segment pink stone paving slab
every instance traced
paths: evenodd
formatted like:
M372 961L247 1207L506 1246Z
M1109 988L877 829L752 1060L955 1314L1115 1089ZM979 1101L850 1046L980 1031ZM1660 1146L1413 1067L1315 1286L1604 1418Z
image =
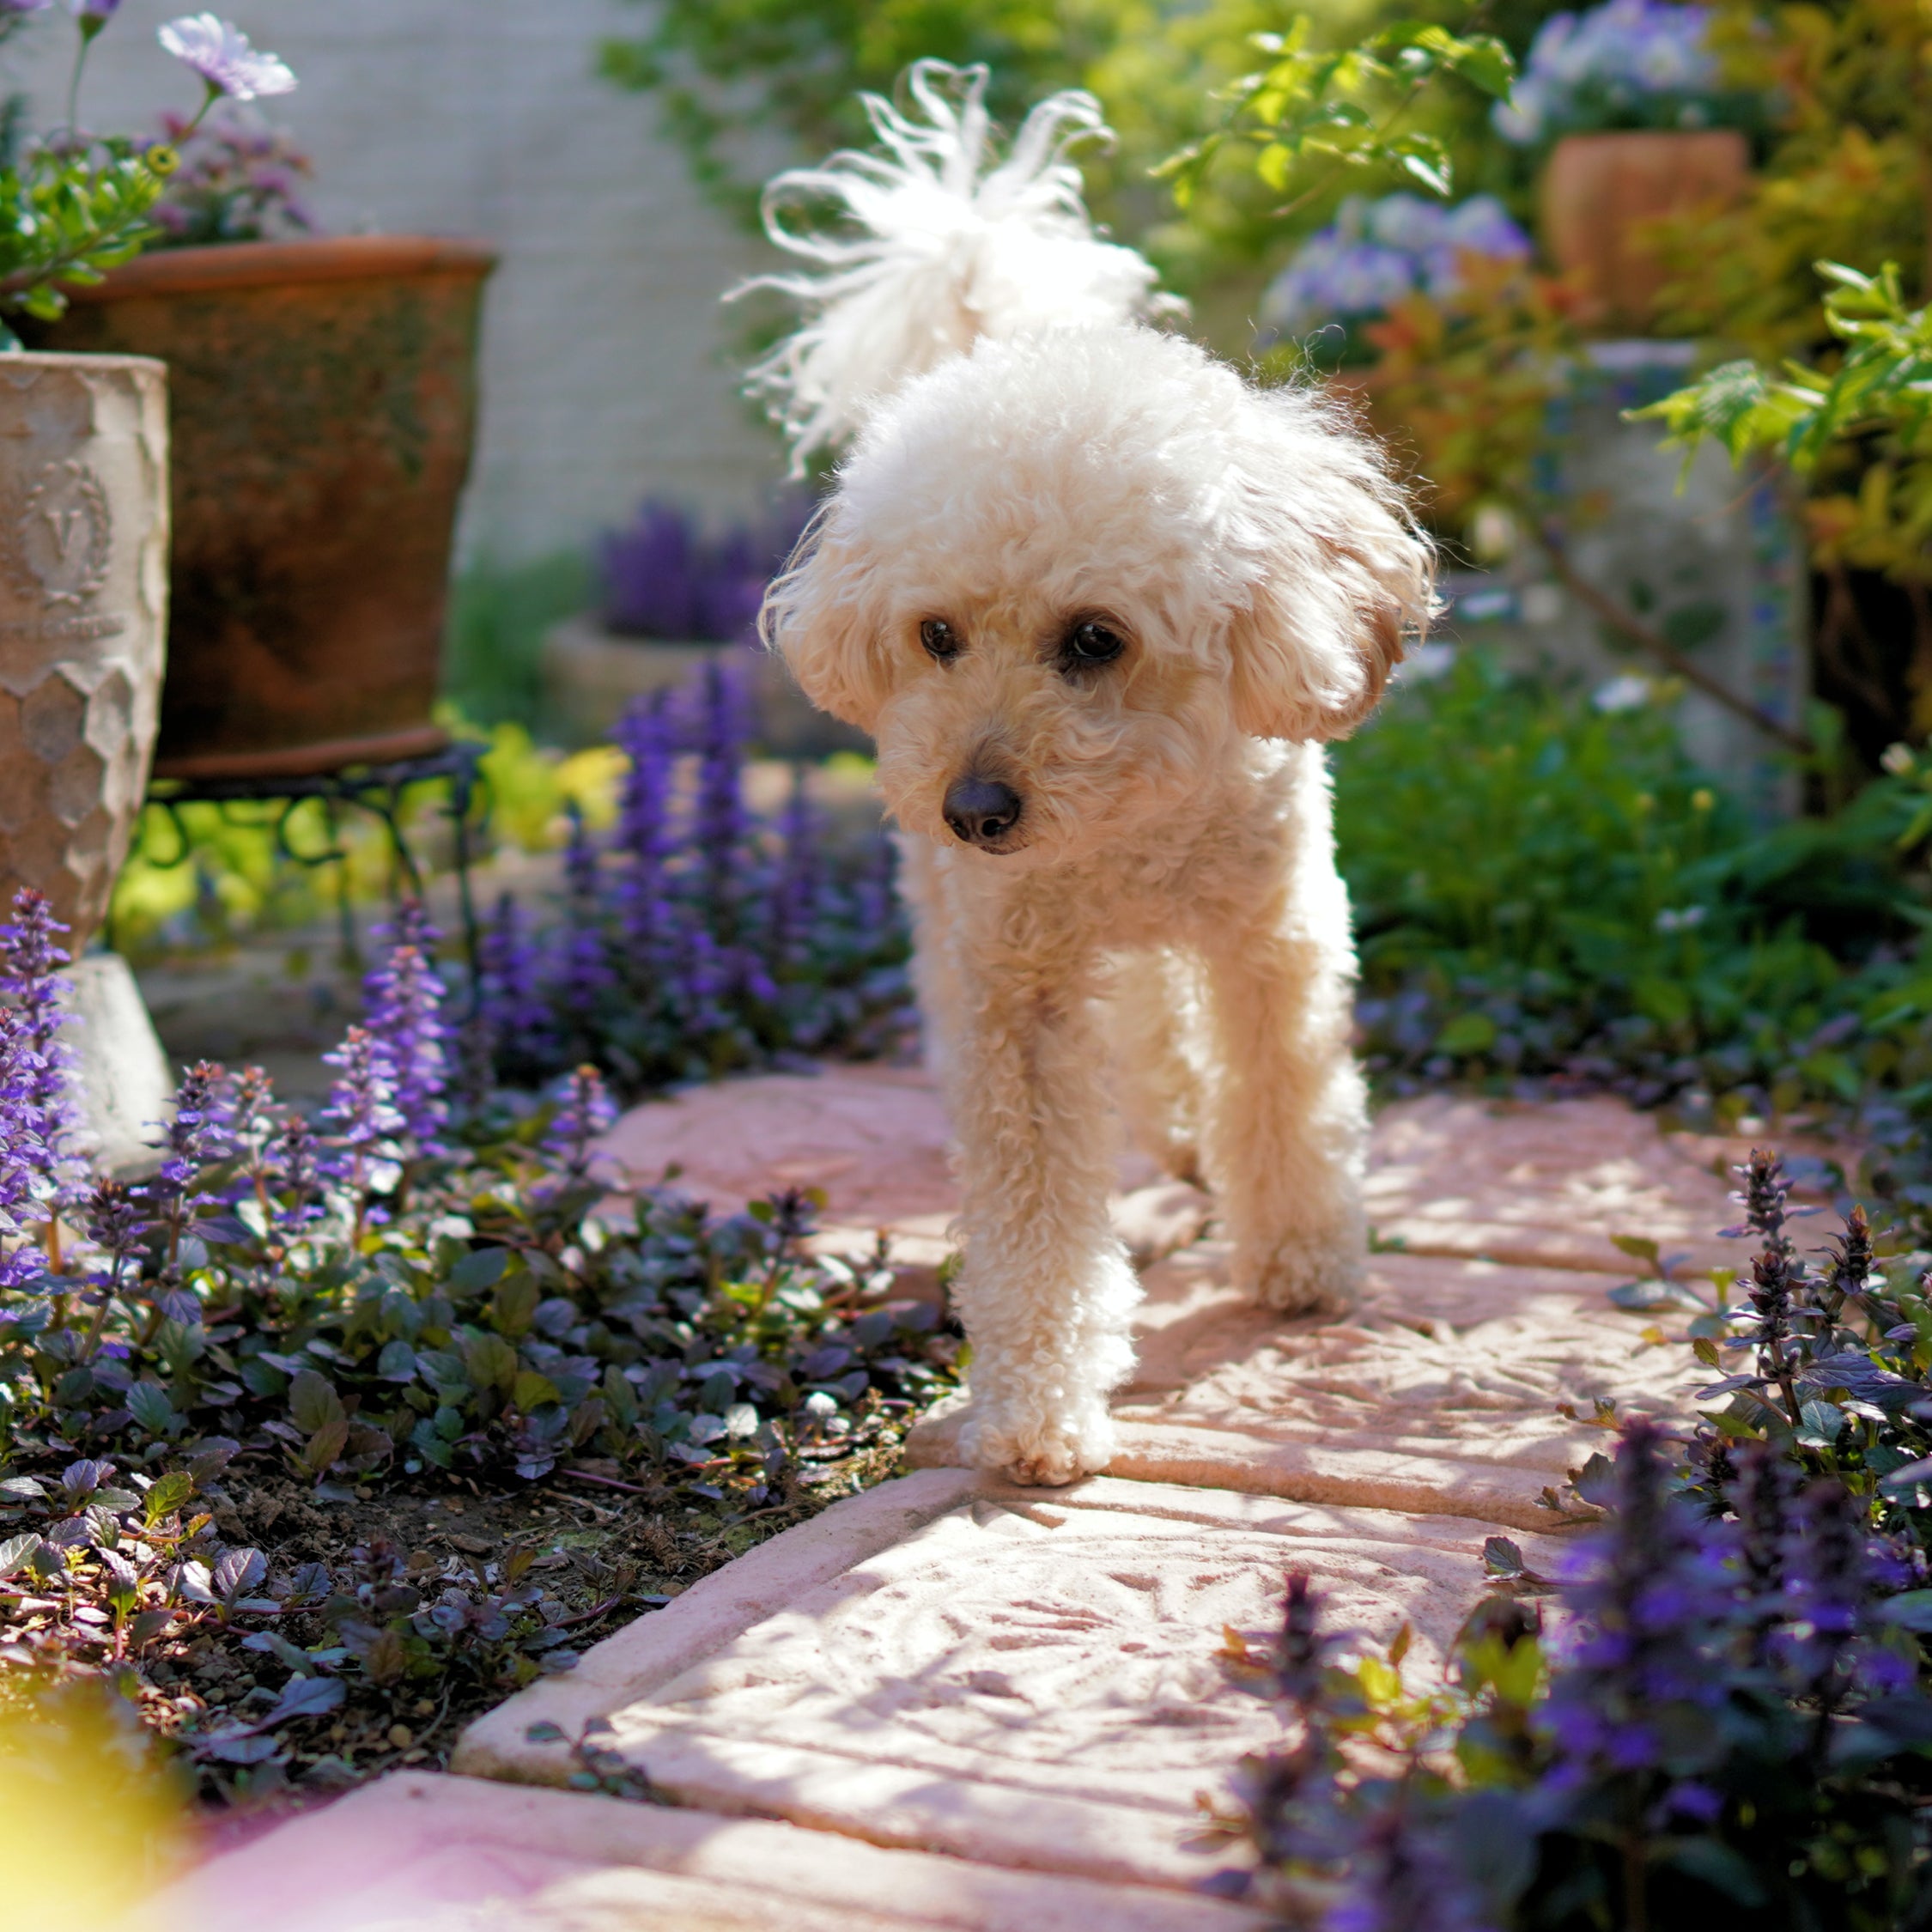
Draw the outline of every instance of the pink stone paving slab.
M671 1166L679 1169L677 1186L726 1212L777 1187L819 1188L827 1201L814 1251L846 1257L865 1256L881 1230L891 1236L891 1256L906 1287L927 1287L951 1248L946 1230L958 1207L945 1110L930 1076L920 1069L835 1063L815 1074L762 1074L716 1083L630 1109L599 1143L610 1163L631 1184L654 1184ZM1122 1155L1115 1221L1138 1261L1154 1260L1196 1238L1206 1220L1209 1202L1198 1190L1163 1178L1152 1161L1130 1150Z
M459 1771L556 1783L571 1769L565 1750L527 1741L528 1727L547 1719L573 1735L592 1716L609 1718L611 1743L681 1802L712 1811L761 1814L881 1844L1107 1881L1185 1886L1225 1860L1195 1838L1194 1791L1219 1787L1241 1754L1279 1736L1269 1708L1227 1680L1217 1659L1226 1625L1261 1637L1277 1622L1283 1572L1298 1564L1321 1580L1338 1624L1382 1644L1406 1620L1416 1637L1406 1669L1434 1668L1482 1588L1484 1523L1439 1516L1424 1518L1099 1478L1060 1491L1021 1490L937 1468L883 1485L763 1546L589 1653L576 1672L532 1687L469 1728L455 1759Z
M1436 1094L1391 1105L1376 1120L1366 1194L1369 1218L1381 1240L1415 1253L1479 1257L1499 1262L1630 1273L1633 1264L1611 1241L1618 1234L1650 1237L1668 1251L1687 1253L1692 1270L1740 1264L1737 1244L1719 1239L1717 1230L1736 1220L1728 1181L1712 1171L1722 1142L1660 1133L1654 1119L1608 1096L1542 1103L1504 1103Z
M1432 1095L1387 1106L1375 1122L1368 1189L1370 1218L1382 1240L1413 1252L1625 1273L1634 1265L1612 1244L1612 1235L1645 1235L1691 1255L1693 1267L1737 1264L1735 1249L1716 1236L1735 1216L1716 1168L1741 1156L1742 1144L1659 1132L1654 1119L1610 1097L1531 1105ZM946 1227L957 1206L945 1109L929 1075L920 1068L832 1064L816 1074L768 1074L729 1080L632 1109L604 1139L605 1150L634 1182L653 1182L675 1163L685 1189L730 1207L780 1185L817 1186L828 1196L823 1249L842 1255L864 1253L880 1228L891 1231L900 1266L928 1276L947 1252ZM1169 1191L1164 1221L1151 1194L1115 1204L1116 1218L1142 1261L1171 1251L1199 1232L1209 1204L1191 1190ZM1121 1193L1151 1188L1160 1178L1147 1158L1130 1151L1121 1160Z
M1115 1405L1121 1443L1109 1473L1134 1479L1216 1486L1314 1502L1467 1516L1532 1531L1556 1524L1541 1496L1603 1443L1601 1432L1558 1414L1560 1402L1588 1416L1595 1396L1659 1414L1687 1415L1695 1388L1710 1378L1680 1340L1653 1343L1654 1322L1618 1311L1606 1297L1611 1278L1570 1269L1526 1269L1440 1257L1374 1255L1360 1308L1347 1321L1291 1321L1258 1307L1229 1285L1225 1245L1206 1241L1158 1263L1142 1277L1148 1296L1138 1315L1139 1372ZM955 1400L920 1423L906 1446L913 1467L939 1467L955 1461L960 1405Z
M206 1865L152 1901L143 1927L173 1932L588 1932L593 1927L618 1932L878 1932L895 1927L980 1932L1261 1932L1261 1916L1219 1901L993 1868L914 1852L888 1850L765 1822L465 1777L403 1773L386 1777Z

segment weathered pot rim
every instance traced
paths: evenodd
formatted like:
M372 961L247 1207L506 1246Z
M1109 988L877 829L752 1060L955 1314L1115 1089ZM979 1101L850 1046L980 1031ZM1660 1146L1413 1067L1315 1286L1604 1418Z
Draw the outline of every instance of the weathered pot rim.
M155 372L165 377L168 369L165 360L148 355L121 352L55 351L26 349L0 351L0 373L28 365L44 368L78 367L86 369L120 368Z
M1733 128L1676 129L1604 130L1574 132L1560 136L1552 147L1601 148L1656 143L1661 140L1674 143L1719 141L1748 150L1748 139L1741 131Z
M267 242L245 242L161 250L136 258L108 271L101 283L64 288L70 303L82 307L131 295L190 293L208 290L434 275L479 277L489 274L498 261L497 251L482 243L456 238L401 235L349 235Z

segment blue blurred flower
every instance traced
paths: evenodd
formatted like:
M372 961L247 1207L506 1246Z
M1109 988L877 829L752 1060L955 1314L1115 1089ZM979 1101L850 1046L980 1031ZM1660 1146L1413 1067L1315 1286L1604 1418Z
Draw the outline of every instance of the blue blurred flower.
M1325 323L1378 317L1410 294L1445 295L1458 287L1461 260L1468 254L1505 262L1528 260L1532 241L1493 196L1483 195L1450 208L1403 191L1371 202L1355 197L1344 203L1334 223L1310 238L1267 289L1261 304L1262 319L1276 335L1296 339Z
M1506 139L1521 145L1532 145L1579 129L1635 125L1703 126L1718 118L1716 64L1706 44L1710 14L1702 6L1665 4L1662 0L1607 0L1607 3L1583 14L1559 13L1546 21L1534 37L1522 76L1510 98L1492 110L1493 123Z

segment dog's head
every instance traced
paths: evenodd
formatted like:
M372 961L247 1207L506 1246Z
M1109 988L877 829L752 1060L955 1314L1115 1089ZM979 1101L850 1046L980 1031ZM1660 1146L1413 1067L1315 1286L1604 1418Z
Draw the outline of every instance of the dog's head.
M1401 654L1405 629L1427 618L1431 558L1372 447L1308 392L1256 391L1193 344L1145 329L1114 329L979 345L903 388L874 416L840 471L836 488L766 602L762 628L815 703L875 735L885 799L905 829L993 854L1046 860L1093 851L1193 799L1244 736L1321 739L1346 735L1370 711Z

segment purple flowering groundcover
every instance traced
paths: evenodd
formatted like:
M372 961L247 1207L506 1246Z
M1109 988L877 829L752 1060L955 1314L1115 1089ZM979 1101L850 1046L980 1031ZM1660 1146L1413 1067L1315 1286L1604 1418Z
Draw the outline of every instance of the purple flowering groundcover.
M1695 1932L1711 1927L1893 1932L1932 1923L1932 1713L1925 1647L1932 1620L1932 1275L1922 1254L1882 1260L1858 1207L1811 1261L1798 1253L1781 1163L1760 1151L1741 1170L1741 1236L1759 1246L1739 1291L1706 1298L1665 1272L1613 1296L1633 1314L1691 1313L1689 1342L1716 1378L1699 1393L1704 1419L1685 1430L1596 1400L1595 1419L1615 1440L1548 1498L1555 1523L1589 1520L1556 1576L1537 1575L1507 1537L1491 1537L1485 1554L1494 1591L1465 1625L1447 1681L1419 1692L1400 1681L1401 1638L1385 1661L1328 1628L1307 1577L1290 1578L1280 1635L1266 1653L1238 1651L1229 1668L1284 1714L1284 1745L1242 1765L1231 1802L1209 1807L1208 1826L1248 1854L1212 1886L1332 1932L1580 1932L1605 1926Z
M893 1273L807 1256L815 1199L796 1192L723 1214L665 1187L612 1199L593 1144L615 1112L602 1072L586 1061L527 1092L494 1087L488 1062L506 991L461 1027L422 911L404 905L366 983L364 1015L331 1055L334 1087L313 1115L279 1103L261 1070L191 1066L157 1134L155 1170L133 1182L93 1176L76 1133L58 927L43 897L24 892L0 943L0 1668L7 1691L106 1711L222 1801L349 1782L399 1763L440 1763L466 1719L784 1525L896 1467L899 1437L924 1405L957 1384L957 1336L930 1306L893 1299ZM699 791L693 878L668 860L663 900L596 890L556 942L564 984L593 973L592 916L634 919L680 946L714 928L679 924L694 903L718 924L725 978L706 997L730 1001L738 950L824 914L825 897L800 859L769 856L783 911L763 925L744 901L750 835L718 769ZM635 843L613 856L612 878L630 881Z

